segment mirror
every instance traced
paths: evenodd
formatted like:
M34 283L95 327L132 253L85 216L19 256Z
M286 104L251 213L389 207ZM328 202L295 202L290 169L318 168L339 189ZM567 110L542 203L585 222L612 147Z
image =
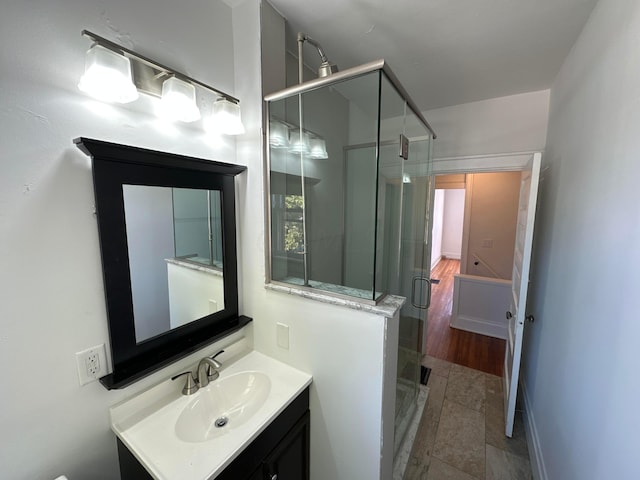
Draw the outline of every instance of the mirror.
M235 221L235 175L245 171L246 167L143 149L83 138L74 141L80 149L92 158L92 168L109 329L113 372L99 380L107 388L121 388L186 355L243 327L251 320L238 314L237 271Z
M221 193L217 190L192 189L124 184L123 191L126 231L136 339L138 343L208 315L224 309L224 279L223 270Z

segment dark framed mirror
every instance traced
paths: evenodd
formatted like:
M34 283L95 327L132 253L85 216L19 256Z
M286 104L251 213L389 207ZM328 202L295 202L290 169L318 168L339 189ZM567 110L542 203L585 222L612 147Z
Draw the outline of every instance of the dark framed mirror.
M83 138L73 141L82 151L91 157L98 228L102 261L113 372L99 380L107 389L121 388L186 355L243 327L251 320L238 314L235 202L235 176L244 171L246 167Z

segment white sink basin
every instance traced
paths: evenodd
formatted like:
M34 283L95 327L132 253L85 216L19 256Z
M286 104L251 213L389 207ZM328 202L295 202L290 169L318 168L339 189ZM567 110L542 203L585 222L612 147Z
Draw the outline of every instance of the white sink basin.
M187 396L181 394L182 382L175 382L168 379L110 408L113 432L157 480L211 479L217 476L312 382L311 376L256 351L252 351L229 362L222 356L223 367L220 371L220 377L193 395ZM227 416L227 425L217 429L214 422L223 416ZM235 346L224 347L228 355Z
M182 440L188 442L203 442L226 434L248 421L260 408L265 402L271 390L271 382L268 376L258 371L244 371L211 382L208 386L197 391L193 396L193 400L186 405L178 417L175 426L176 435Z

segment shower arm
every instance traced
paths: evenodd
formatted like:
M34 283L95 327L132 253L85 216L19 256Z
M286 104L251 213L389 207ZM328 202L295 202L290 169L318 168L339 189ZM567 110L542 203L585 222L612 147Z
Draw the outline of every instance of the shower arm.
M305 41L315 47L318 53L321 58L322 65L326 65L329 66L330 64L329 60L322 47L318 42L309 36L305 33L299 32L297 36L298 50L298 79L300 84L304 82L303 75L304 68L303 55L303 45Z
M306 41L317 49L318 53L320 56L323 63L329 61L321 45L315 40L306 34L299 31L298 36L298 42L302 43Z

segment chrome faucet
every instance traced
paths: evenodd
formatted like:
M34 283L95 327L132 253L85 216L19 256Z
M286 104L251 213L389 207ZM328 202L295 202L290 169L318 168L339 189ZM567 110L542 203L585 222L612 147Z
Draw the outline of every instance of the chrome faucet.
M170 380L175 380L183 375L187 375L187 380L182 391L182 395L190 395L196 393L198 389L208 386L210 382L215 380L219 377L219 373L218 369L221 368L221 363L214 359L225 351L221 350L211 357L205 357L200 360L196 369L196 373L195 377L191 371L184 372L174 376Z

